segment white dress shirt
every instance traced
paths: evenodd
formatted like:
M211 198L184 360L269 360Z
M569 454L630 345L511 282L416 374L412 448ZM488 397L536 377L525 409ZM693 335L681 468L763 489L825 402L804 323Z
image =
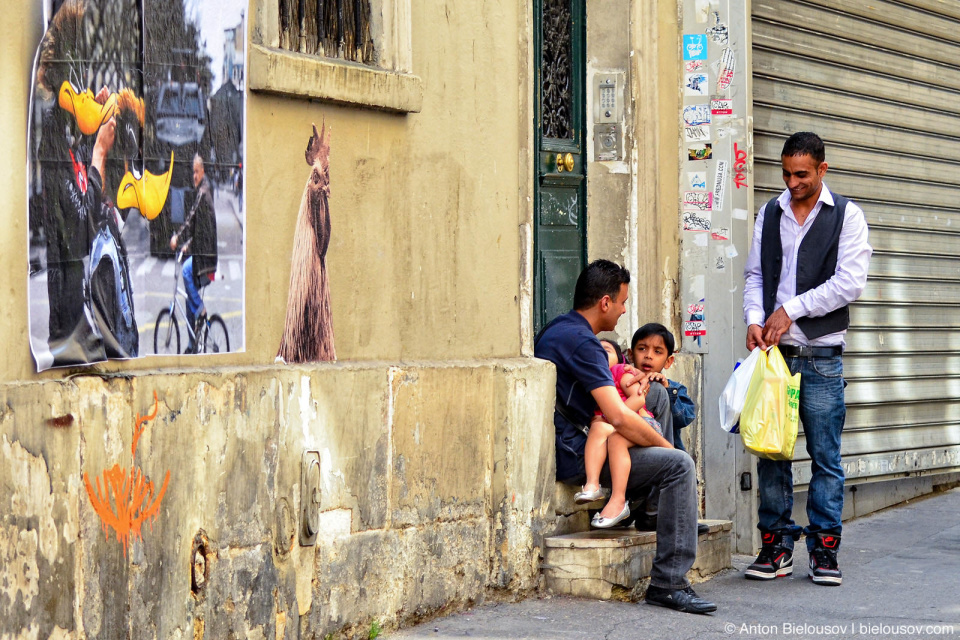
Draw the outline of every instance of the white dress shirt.
M780 344L816 346L843 346L845 331L828 334L809 341L795 322L797 318L823 316L856 300L865 287L872 248L868 243L868 229L862 209L849 200L844 213L844 220L840 235L835 274L823 284L796 296L797 255L802 241L811 228L824 204L834 206L834 199L824 182L818 201L802 225L798 223L791 206L790 190L785 190L777 199L783 211L780 223L780 232L783 256L775 309L781 306L793 322L781 338ZM752 242L744 272L744 318L747 325L756 324L763 326L765 320L760 248L766 203L760 209L756 220Z

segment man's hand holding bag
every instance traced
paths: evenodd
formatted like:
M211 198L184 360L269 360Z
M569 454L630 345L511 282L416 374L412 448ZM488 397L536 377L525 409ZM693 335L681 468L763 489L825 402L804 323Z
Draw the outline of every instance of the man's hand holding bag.
M792 376L779 349L774 345L767 351L761 353L749 385L740 418L740 434L745 447L751 453L760 457L776 460L792 460L798 431L799 417L798 413L800 380L800 372Z

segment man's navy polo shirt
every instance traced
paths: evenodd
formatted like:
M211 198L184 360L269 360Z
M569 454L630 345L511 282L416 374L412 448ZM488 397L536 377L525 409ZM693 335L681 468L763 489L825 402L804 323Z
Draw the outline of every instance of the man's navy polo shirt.
M607 354L586 319L574 310L550 322L539 335L535 345L535 356L553 362L557 371L556 395L566 414L583 426L588 426L598 406L590 392L600 387L614 385ZM565 480L583 474L583 458L586 436L580 426L573 424L556 410L554 416L556 435L557 480Z

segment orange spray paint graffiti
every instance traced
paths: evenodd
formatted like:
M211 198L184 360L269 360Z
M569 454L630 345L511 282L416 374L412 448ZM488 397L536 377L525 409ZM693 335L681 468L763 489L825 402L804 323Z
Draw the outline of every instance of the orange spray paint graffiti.
M137 538L142 538L141 527L144 522L155 520L159 512L160 505L169 484L170 474L168 470L159 493L155 493L155 486L135 463L135 458L138 441L145 428L145 423L156 418L158 407L158 397L154 391L154 407L152 413L146 416L136 415L131 451L133 458L130 469L122 469L118 463L102 473L103 485L100 477L96 478L96 490L92 485L88 475L85 471L83 479L90 500L95 511L101 519L105 535L109 538L109 529L113 528L126 556L131 536Z

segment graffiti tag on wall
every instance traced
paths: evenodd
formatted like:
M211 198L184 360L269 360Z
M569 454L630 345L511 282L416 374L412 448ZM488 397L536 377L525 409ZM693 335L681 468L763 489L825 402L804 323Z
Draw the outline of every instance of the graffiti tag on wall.
M131 449L132 459L130 469L124 469L118 464L102 472L102 485L100 476L96 478L96 488L92 484L88 474L84 471L83 478L85 487L93 508L100 518L105 535L109 538L109 530L113 529L126 557L131 537L142 539L141 529L144 522L155 520L159 512L159 508L169 484L171 472L167 471L161 489L157 492L154 484L135 463L137 445L147 423L156 417L158 408L157 395L154 391L154 405L152 413L146 416L136 415Z

